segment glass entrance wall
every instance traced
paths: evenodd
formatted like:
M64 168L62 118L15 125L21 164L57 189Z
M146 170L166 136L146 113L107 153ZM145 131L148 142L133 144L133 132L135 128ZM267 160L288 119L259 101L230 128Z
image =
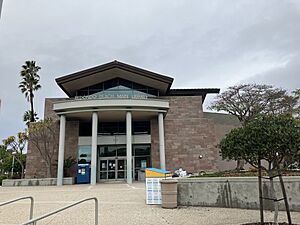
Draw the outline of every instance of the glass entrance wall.
M122 180L126 179L126 145L107 145L105 146L98 146L98 176L99 180ZM139 171L151 166L151 144L138 144L133 146L132 151L133 175L134 179L138 181L138 175Z
M135 180L138 180L138 177L139 171L144 171L148 166L148 168L151 167L151 158L150 153L151 155L151 148L150 144L145 144L143 145L133 145L134 164L134 176Z
M98 146L98 157L115 157L126 156L126 145L108 145L104 146Z

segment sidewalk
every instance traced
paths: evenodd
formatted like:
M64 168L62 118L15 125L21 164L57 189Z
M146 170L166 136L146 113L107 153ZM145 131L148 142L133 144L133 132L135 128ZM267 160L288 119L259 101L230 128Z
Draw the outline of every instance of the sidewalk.
M188 225L203 225L207 224L212 225L233 225L259 220L259 211L253 210L227 209L223 208L183 207L171 210L167 209L163 209L159 206L145 204L145 189L143 183L134 183L131 187L126 184L99 184L95 186L83 185L78 185L58 187L54 186L48 187L0 187L0 202L23 196L33 196L35 200L34 217L38 216L87 197L97 197L99 201L99 224L104 225L171 225L179 225L183 224ZM70 209L62 213L50 217L37 224L54 224L85 225L94 224L94 202L87 202ZM0 208L0 225L19 224L26 221L29 215L29 199L24 201ZM300 222L300 213L292 213L293 223ZM266 219L272 220L273 214L266 211ZM280 212L280 220L285 220L285 216L284 212Z

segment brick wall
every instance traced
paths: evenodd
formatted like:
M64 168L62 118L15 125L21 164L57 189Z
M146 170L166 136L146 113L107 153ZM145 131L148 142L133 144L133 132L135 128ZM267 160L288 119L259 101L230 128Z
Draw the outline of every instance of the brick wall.
M214 147L215 139L214 129L209 120L203 117L202 106L202 96L173 96L168 98L170 103L170 108L168 113L165 118L166 163L167 169L172 170L178 169L180 167L189 172L198 172L202 170L216 170L215 160L216 160L218 152L216 148ZM202 155L203 159L199 159L200 155Z
M228 114L205 112L204 117L210 120L213 124L216 138L216 142L215 145L216 145L224 138L226 134L230 132L230 130L239 126L240 126L240 123L236 117ZM231 161L226 160L222 160L222 158L220 154L219 153L216 162L217 170L222 171L227 170L231 170L236 168L236 161L231 160ZM245 169L249 168L249 165L246 164L244 167Z

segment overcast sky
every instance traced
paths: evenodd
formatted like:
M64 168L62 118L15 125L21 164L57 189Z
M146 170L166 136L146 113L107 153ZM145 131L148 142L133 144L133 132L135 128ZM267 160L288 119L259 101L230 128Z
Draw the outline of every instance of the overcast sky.
M36 92L35 105L37 113L42 117L45 97L64 97L65 95L55 83L54 78L86 68L116 60L174 77L173 88L184 88L193 87L203 88L218 87L223 90L228 86L243 82L266 83L292 90L300 87L300 1L276 0L225 1L173 0L134 0L121 1L61 0L57 1L49 0L4 0L0 24L0 97L2 101L0 112L0 140L25 128L22 118L24 111L29 110L29 105L18 88L20 67L27 60L34 60L43 68L40 72L42 89ZM206 106L212 99L207 98Z

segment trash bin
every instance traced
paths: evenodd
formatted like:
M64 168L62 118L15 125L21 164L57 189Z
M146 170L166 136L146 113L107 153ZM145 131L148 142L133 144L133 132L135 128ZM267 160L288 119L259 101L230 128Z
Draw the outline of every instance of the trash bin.
M161 181L160 179L161 187L162 206L162 207L170 209L177 208L177 186L178 180L174 179L162 179Z
M139 170L138 171L138 181L145 181L145 170L141 169Z

